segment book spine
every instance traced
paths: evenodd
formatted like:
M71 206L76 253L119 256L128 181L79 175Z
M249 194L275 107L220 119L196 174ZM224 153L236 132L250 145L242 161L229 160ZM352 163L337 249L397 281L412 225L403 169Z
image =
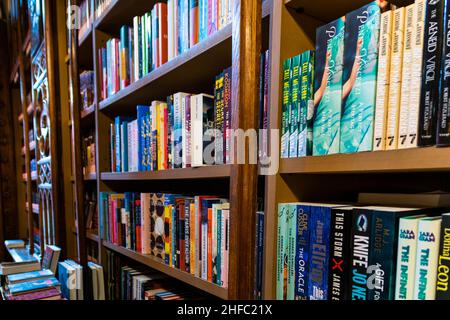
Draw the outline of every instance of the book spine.
M301 83L300 109L299 118L298 157L312 156L313 138L313 128L314 106L314 96L313 92L314 74L314 63L315 55L314 51L308 51L302 54ZM266 81L268 82L270 78L266 77Z
M121 84L120 88L123 89L128 86L130 82L129 73L129 64L128 66L129 60L129 49L128 44L129 46L128 38L129 34L128 27L124 26L123 26L120 31L121 39L120 38L121 56Z
M177 95L172 95L167 98L168 118L168 139L167 143L168 153L168 169L172 169L176 168L176 160L175 137L176 133L175 129L176 113L175 115L176 110L174 104L174 96Z
M223 248L222 244L223 240L222 231L222 214L223 206L217 210L216 219L216 228L215 232L216 238L216 259L215 263L216 269L216 278L214 283L220 286L222 285L221 277L222 267L222 262Z
M195 197L194 210L194 221L195 219L194 228L194 237L195 249L194 253L195 269L194 275L199 278L201 277L201 248L202 250L201 243L201 212L200 214L201 206L201 202L199 197Z
M116 129L115 136L115 147L116 155L115 153L116 165L116 172L122 172L121 162L121 120L118 116L115 120L115 131Z
M414 300L435 300L436 296L438 262L439 258L440 234L441 230L442 218L425 218L419 222L419 229L417 249L416 266L415 279Z
M296 264L295 266L296 258L296 247L297 243L296 239L297 231L297 206L292 204L293 205L288 205L287 230L287 255L288 259L287 264L287 293L286 300L295 300L295 282Z
M111 124L110 129L110 150L111 168L111 172L116 172L116 168L115 143L115 125L113 124Z
M387 125L387 133L386 150L394 150L398 148L398 142L399 116L400 108L403 67L402 61L403 57L405 22L405 7L396 9L394 12L393 33L393 38L391 60L390 87Z
M190 204L190 273L193 275L197 274L196 273L196 253L197 249L196 244L197 244L196 237L197 222L195 212L195 199L194 202Z
M408 147L409 114L410 110L410 102L411 82L413 69L417 66L413 65L414 50L413 52L414 44L414 36L416 32L416 19L415 15L417 14L416 4L413 4L405 8L406 15L405 20L405 29L403 61L401 97L399 117L399 134L398 149L404 149Z
M179 208L177 202L175 201L173 206L172 209L172 259L173 259L172 263L172 267L175 268L179 269L180 260L179 259L179 236L178 232L179 228Z
M189 44L191 48L199 42L199 0L189 0L189 29L190 35Z
M159 43L158 47L160 51L159 54L159 66L160 66L166 63L168 59L168 54L167 31L168 24L167 17L167 4L165 3L159 3L157 4L158 8L158 20L159 24L158 26L159 34L159 38L158 36Z
M223 261L221 270L222 270L221 274L222 280L222 287L227 288L228 288L229 271L229 257L230 235L230 212L229 208L225 210L223 210L223 211L224 231L225 236L224 237L225 246L223 256Z
M191 250L190 246L191 242L191 215L190 217L191 209L190 207L191 201L186 201L184 209L185 213L184 212L185 217L184 226L184 234L185 248L184 246L185 254L184 258L185 264L184 272L191 273Z
M171 206L166 203L164 208L165 228L165 264L169 266L173 265L172 264L171 259L172 256L171 251L171 227L172 229L171 220Z
M202 203L201 216L201 226L200 224L201 232L200 236L201 246L201 278L204 280L208 280L208 207L205 207Z
M352 254L351 259L352 263L351 270L351 300L367 300L368 297L367 292L368 288L367 283L368 278L367 274L367 270L369 266L369 251L371 243L370 234L371 236L372 216L372 212L360 209L355 209L354 211L352 223Z
M175 8L173 3L177 0L168 0L167 2L168 14L168 61L172 60L176 56L174 50L175 50L174 41L174 34L175 36L174 27L174 18L175 20L174 13Z
M134 57L134 69L133 67L134 73L134 80L137 81L140 79L139 70L139 21L139 17L134 17L133 20L133 41L134 53L133 51Z
M450 39L450 9L447 1L446 0L443 28L444 39L447 39L444 43L442 55L442 66L440 86L439 103L438 115L437 116L438 119L437 146L446 146L450 145L450 123L449 106L450 84L450 42L448 39Z
M289 135L290 113L291 91L291 73L292 59L286 59L283 64L283 92L282 115L281 140L281 158L289 158Z
M380 45L378 62L377 89L376 108L375 112L374 135L374 151L381 151L386 149L387 117L389 102L390 78L392 43L393 11L389 10L381 14L380 37Z
M440 244L438 264L437 273L437 279L436 300L450 300L449 276L450 268L450 215L448 214L443 215Z
M371 249L369 255L369 266L367 271L369 279L368 292L368 300L382 300L386 301L393 300L395 292L394 273L394 262L392 258L396 256L397 250L396 240L395 236L397 232L397 216L393 213L379 212L375 211L373 216L371 236L372 242Z
M309 273L308 294L310 300L328 300L328 278L329 256L330 223L331 215L330 208L320 207L311 207L311 220L310 253L311 257L309 267Z
M231 134L230 130L232 129L232 118L231 97L232 91L231 87L232 75L232 70L233 69L229 68L224 71L224 147L224 160L225 164L229 164L231 161Z
M224 140L223 138L224 122L225 124L224 117L224 73L222 73L216 77L215 90L215 120L214 118L215 126L215 140L214 138L215 146L215 164L220 165L224 163L224 148L223 144Z
M185 158L186 167L190 169L192 161L191 148L191 120L192 122L191 115L191 97L190 95L185 98L186 109L185 107L185 139L182 141L185 141L185 147L183 150L183 155L186 155Z
M182 132L182 115L181 117L182 111L182 94L178 93L174 95L174 168L182 168L182 152L184 151L182 148L183 135Z
M185 101L189 100L189 95L185 94L182 94L181 97L181 116L180 114L181 120L181 139L182 137L181 146L181 154L180 156L182 161L181 164L182 168L187 168L187 158L186 160L187 154L187 129L186 110L187 102Z
M296 215L297 222L296 239L295 268L295 300L308 300L308 287L309 265L310 254L309 250L310 244L310 207L298 205L296 209L297 210Z
M290 92L291 96L289 108L289 158L298 158L298 148L299 126L300 92L300 88L301 66L302 62L301 60L301 56L296 56L292 58L290 76L290 80L289 80L291 89Z
M436 126L439 101L439 84L442 54L443 28L444 0L427 0L426 18L425 27L424 53L423 58L424 64L422 70L422 88L420 104L419 129L418 146L422 147L427 146L431 146L436 144Z
M257 227L256 250L256 275L255 298L261 301L263 292L263 275L264 253L264 239L265 231L264 233L265 227L265 216L264 212L257 212ZM221 259L222 252L218 252L218 259ZM219 239L219 246L220 248L222 238ZM221 237L221 232L219 236ZM221 230L219 227L219 231ZM220 221L220 219L217 220Z
M416 25L413 48L413 63L414 67L411 76L411 81L409 103L408 128L408 133L407 148L416 148L418 145L420 102L422 82L422 71L423 61L424 45L425 15L427 0L416 0Z
M344 208L342 209L337 208L332 210L331 222L330 245L329 283L330 295L330 300L335 301L345 301L350 299L350 291L348 287L350 280L351 231L352 225L352 216L353 210Z
M287 276L287 270L286 266L285 261L287 261L287 249L288 245L287 238L287 219L289 211L289 204L280 204L278 210L277 240L277 257L276 280L276 300L285 300L286 296L286 292L285 279Z
M127 172L129 171L128 160L128 123L129 122L125 121L121 123L121 166L122 172Z
M213 261L214 257L213 255L214 247L213 249L214 244L213 229L214 231L213 218L213 207L209 207L211 208L208 208L208 222L207 229L208 227L207 250L207 262L208 260L207 269L207 278L208 282L212 283L213 281Z
M186 254L185 248L186 242L185 235L186 237L185 230L186 219L185 214L185 204L183 199L183 203L178 204L179 226L178 232L179 254L179 269L183 271L187 270L186 269L186 259L185 252Z
M414 294L414 286L416 266L417 243L419 218L401 218L399 223L398 244L397 266L396 279L396 285L395 300L402 300L409 301L413 300Z

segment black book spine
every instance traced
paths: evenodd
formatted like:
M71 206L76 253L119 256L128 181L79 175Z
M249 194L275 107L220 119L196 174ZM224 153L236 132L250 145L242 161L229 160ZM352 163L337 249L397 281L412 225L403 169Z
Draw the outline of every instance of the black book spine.
M348 285L350 282L351 250L351 240L352 218L353 208L336 208L332 209L330 241L330 249L329 284L330 300L337 301L345 301L350 299L351 292Z
M438 264L438 271L436 296L436 300L450 300L450 283L449 279L450 273L450 214L445 214L447 215L443 215L442 225L440 246L440 250Z
M427 0L427 4L425 24L425 36L423 60L424 60L422 83L422 88L420 106L419 129L419 139L418 143L420 147L428 146L436 145L436 128L439 99L439 91L440 69L442 54L443 17L444 11L444 0Z
M352 300L367 300L368 295L367 280L367 270L369 266L369 260L370 240L372 219L371 215L371 211L362 209L355 209L353 214L352 225L352 235L351 239L352 243L352 258L350 286Z
M450 120L449 109L450 87L450 15L449 0L445 0L445 9L443 27L444 41L443 45L441 79L439 108L438 117L437 146L450 146Z

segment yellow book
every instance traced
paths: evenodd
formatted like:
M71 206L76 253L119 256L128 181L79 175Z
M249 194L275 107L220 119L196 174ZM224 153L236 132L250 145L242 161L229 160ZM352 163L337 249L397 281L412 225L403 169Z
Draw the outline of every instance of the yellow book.
M172 220L172 205L168 205L164 207L164 214L165 220L166 230L168 230L168 234L166 231L165 238L165 263L170 266L172 266L172 249L171 251L172 244L171 240Z
M194 203L190 204L190 274L195 275L196 266L195 255L196 246L195 237L195 222L196 224L195 215L195 204Z
M167 151L167 104L162 102L156 102L157 118L157 142L158 166L158 170L168 170Z
M391 67L390 80L389 101L387 127L387 135L386 150L394 150L398 148L398 143L399 115L401 98L402 76L403 65L402 63L403 59L405 19L405 7L394 10L394 20L392 46Z

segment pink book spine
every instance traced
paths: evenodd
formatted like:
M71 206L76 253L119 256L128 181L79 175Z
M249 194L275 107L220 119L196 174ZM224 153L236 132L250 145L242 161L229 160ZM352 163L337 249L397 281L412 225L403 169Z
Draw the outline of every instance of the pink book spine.
M141 195L142 203L142 208L141 217L142 221L141 225L142 235L141 240L142 238L142 253L146 255L147 255L151 254L150 239L151 232L150 227L150 195L148 194L143 194Z

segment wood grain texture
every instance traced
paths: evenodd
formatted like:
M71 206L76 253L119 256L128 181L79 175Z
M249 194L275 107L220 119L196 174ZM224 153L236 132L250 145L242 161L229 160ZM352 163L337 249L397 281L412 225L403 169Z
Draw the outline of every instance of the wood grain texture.
M232 58L233 63L232 76L232 96L233 129L257 129L259 125L259 97L261 41L261 28L262 6L261 0L232 0L233 11ZM233 166L231 174L230 193L231 208L230 239L229 294L230 300L239 299L249 300L253 299L255 258L255 247L257 196L258 166L249 164L246 158L246 164ZM246 154L248 158L248 145Z

